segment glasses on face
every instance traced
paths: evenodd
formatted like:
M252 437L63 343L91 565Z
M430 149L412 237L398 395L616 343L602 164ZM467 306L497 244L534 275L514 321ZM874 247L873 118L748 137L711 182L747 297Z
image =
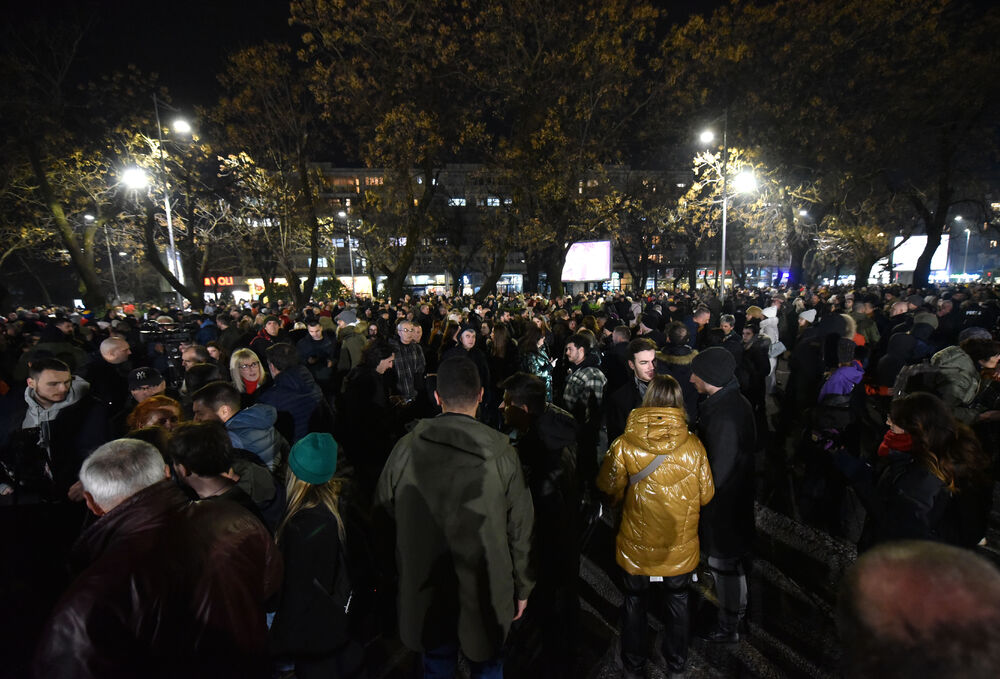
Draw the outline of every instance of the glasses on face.
M255 363L249 363L247 364L239 364L238 367L241 370L245 370L256 369L259 365Z

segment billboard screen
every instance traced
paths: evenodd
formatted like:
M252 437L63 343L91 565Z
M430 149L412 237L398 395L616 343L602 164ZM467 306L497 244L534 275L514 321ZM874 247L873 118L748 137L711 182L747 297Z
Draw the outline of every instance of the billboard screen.
M925 248L927 241L927 235L917 235L909 238L893 252L893 269L897 271L915 271L917 260ZM945 234L941 236L941 241L933 256L930 267L931 271L942 271L947 269L949 244L949 235ZM898 245L903 238L897 236L894 241L894 245Z
M593 241L573 243L567 254L562 274L562 281L577 282L606 280L611 277L611 241Z

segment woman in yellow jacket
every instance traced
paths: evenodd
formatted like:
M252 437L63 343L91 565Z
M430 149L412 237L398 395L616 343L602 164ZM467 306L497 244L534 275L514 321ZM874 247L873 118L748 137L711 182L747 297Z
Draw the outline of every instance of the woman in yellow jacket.
M623 603L622 658L626 679L641 676L645 659L647 627L646 612L651 583L663 583L667 589L665 596L663 655L671 676L683 673L687 658L689 631L687 594L692 574L699 562L698 528L700 508L711 500L714 494L713 479L704 447L695 434L689 432L680 385L673 377L658 374L649 384L641 406L633 410L628 418L625 433L613 442L597 479L597 486L616 502L625 497L623 516L616 540L618 563L623 570Z

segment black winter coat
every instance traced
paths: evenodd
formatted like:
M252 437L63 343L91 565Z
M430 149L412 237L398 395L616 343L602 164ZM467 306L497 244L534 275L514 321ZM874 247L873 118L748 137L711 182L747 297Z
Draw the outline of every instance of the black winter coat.
M742 556L750 551L755 533L754 510L754 457L756 445L756 432L753 412L749 401L740 393L738 383L735 379L699 404L698 435L705 446L715 485L715 496L701 511L699 530L702 549L711 556L722 558L733 558Z
M262 391L256 402L271 405L279 412L278 430L293 444L309 432L309 419L323 399L322 392L307 368L299 364L281 372L274 378L273 384ZM280 418L283 412L291 416L292 424L292 432L285 431Z
M636 385L634 374L629 381L611 394L606 406L606 417L607 441L612 442L624 433L628 417L632 410L640 406L642 402L642 398Z
M271 630L272 650L277 654L313 656L328 655L349 641L348 616L343 603L334 599L335 585L339 577L346 575L339 572L344 563L339 559L342 547L336 519L323 505L297 511L285 527L279 544L284 560L285 569L280 601Z

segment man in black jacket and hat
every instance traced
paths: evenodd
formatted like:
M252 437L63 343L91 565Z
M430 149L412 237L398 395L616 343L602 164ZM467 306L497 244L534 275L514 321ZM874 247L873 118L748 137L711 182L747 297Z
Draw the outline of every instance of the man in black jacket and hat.
M693 359L691 382L700 393L707 396L699 404L698 435L705 446L715 485L715 497L702 509L699 525L701 547L708 555L708 564L713 574L720 608L717 626L703 637L710 642L735 643L740 639L737 628L746 610L747 596L746 561L752 545L755 530L754 517L754 458L756 435L752 406L742 394L735 375L736 363L731 353L721 347L711 347L697 354Z

